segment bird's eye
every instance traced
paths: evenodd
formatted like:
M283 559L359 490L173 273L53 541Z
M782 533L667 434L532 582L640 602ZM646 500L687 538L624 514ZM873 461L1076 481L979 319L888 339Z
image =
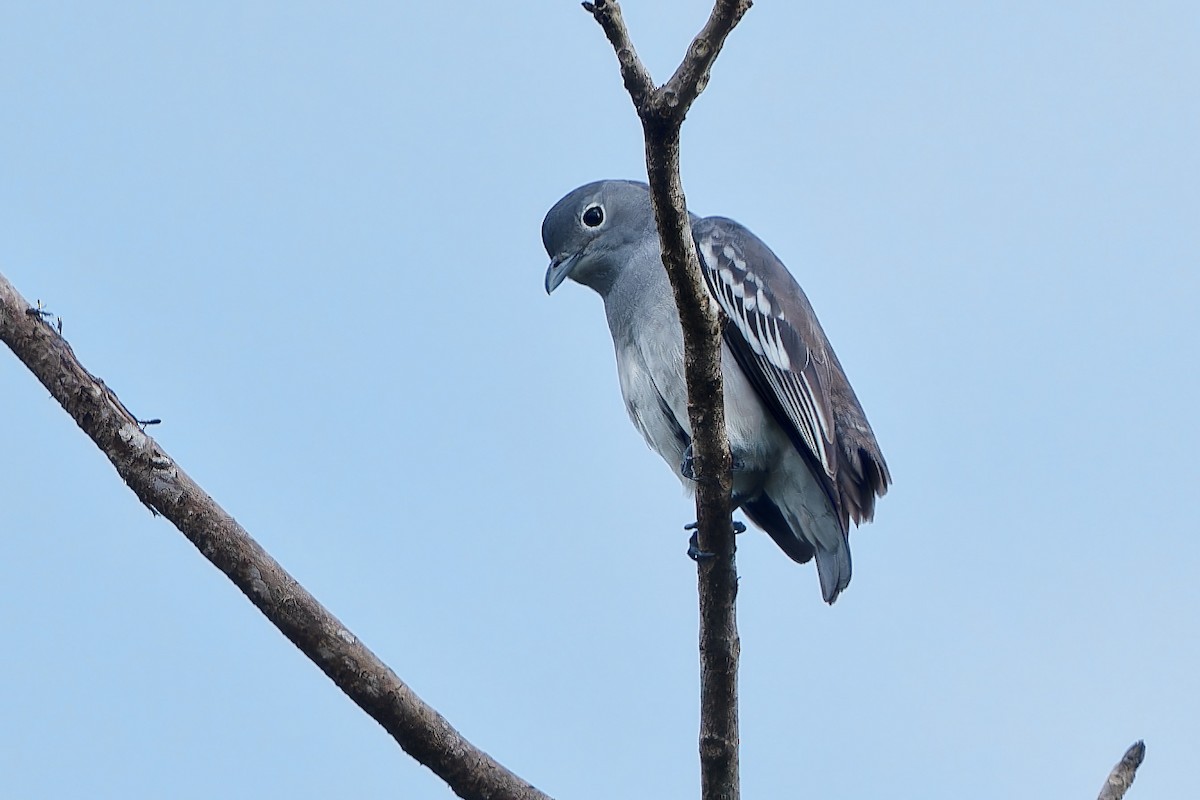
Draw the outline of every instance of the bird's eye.
M593 228L597 227L603 223L604 219L604 212L602 207L598 205L591 205L583 213L581 218L584 225Z

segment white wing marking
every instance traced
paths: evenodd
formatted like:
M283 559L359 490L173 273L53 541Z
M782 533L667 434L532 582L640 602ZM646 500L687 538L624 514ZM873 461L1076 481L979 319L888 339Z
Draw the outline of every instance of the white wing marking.
M812 353L786 318L782 309L776 310L760 277L753 273L732 243L721 245L718 258L718 240L710 233L698 242L701 259L714 299L740 333L754 354L763 377L803 440L831 476L833 464L830 449L833 437L833 422L825 403L817 402L823 387L812 385L815 374L811 375ZM794 365L781 326L789 328L800 344L795 355L803 354L803 363Z

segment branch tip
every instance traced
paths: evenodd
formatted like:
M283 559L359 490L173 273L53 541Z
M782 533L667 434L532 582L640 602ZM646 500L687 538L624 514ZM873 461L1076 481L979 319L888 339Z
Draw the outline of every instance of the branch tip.
M1139 740L1130 746L1121 759L1110 773L1100 794L1098 800L1122 800L1135 779L1137 770L1144 761L1145 753L1145 745L1143 740Z

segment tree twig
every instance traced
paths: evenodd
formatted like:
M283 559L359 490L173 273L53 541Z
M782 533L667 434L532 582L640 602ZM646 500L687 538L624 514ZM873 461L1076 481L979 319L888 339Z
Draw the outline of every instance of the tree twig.
M683 331L686 375L696 477L696 506L700 548L716 556L699 562L698 581L700 612L701 699L700 751L703 800L735 800L740 796L737 673L740 645L736 624L737 579L734 536L731 529L730 474L731 461L724 414L720 322L700 272L680 176L680 128L689 108L705 87L711 67L725 39L751 6L750 0L719 0L670 81L657 89L633 46L617 0L598 0L582 3L600 25L618 57L623 80L643 125L648 176L664 264L674 292Z
M213 565L222 571L258 609L356 704L380 724L407 753L441 777L459 797L476 800L550 800L545 795L465 739L439 713L418 697L401 679L274 560L251 536L168 456L108 387L80 364L69 345L0 274L0 337L114 464L120 476L144 504L173 523Z
M1144 760L1145 754L1145 746L1143 741L1139 740L1130 747L1110 773L1099 795L1098 800L1122 800L1135 778L1137 770Z

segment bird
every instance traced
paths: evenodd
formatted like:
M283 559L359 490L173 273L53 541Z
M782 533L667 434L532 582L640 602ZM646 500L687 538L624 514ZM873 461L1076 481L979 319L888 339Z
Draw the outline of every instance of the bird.
M876 499L885 495L892 478L871 426L804 292L776 254L746 227L726 217L700 217L689 213L694 241L705 283L723 318L722 361L726 423L732 458L732 504L798 564L815 559L823 600L831 605L850 582L852 569L848 537L851 521L858 525L873 519ZM687 488L694 482L682 335L675 299L664 268L648 185L634 180L603 180L582 185L565 195L546 213L540 234L551 261L544 277L548 295L568 279L594 290L602 299L614 346L620 390L630 418L649 446L664 459Z

